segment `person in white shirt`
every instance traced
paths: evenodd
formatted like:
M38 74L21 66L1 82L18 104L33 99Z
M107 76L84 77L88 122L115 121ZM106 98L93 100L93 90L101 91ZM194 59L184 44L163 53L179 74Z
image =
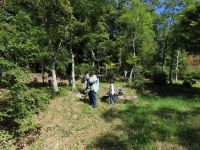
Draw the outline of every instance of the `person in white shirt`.
M93 108L96 108L97 106L97 102L96 95L99 89L99 80L96 75L95 72L91 72L90 74L89 81L89 93L88 93L91 104Z
M115 96L114 98L115 95L114 82L113 80L110 80L109 94L109 101L111 105L115 103Z

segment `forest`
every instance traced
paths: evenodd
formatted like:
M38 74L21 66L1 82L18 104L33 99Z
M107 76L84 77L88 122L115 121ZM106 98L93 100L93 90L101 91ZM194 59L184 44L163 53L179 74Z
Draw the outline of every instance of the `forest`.
M195 0L0 0L0 149L76 149L138 149L155 150L170 149L196 150L200 149L200 47L200 0ZM99 80L99 92L97 92L97 109L93 110L90 106L87 98L83 99L81 79L86 72L95 72ZM137 96L137 100L132 101L116 102L111 113L109 102L102 102L101 98L108 94L109 82L113 79L116 93L121 87L126 95ZM48 77L52 76L52 83L48 84Z

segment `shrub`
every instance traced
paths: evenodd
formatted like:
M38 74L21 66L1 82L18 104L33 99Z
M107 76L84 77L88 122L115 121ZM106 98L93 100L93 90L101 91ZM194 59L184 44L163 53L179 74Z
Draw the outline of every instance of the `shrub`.
M32 130L33 130L37 129L38 125L36 125L33 123L31 119L34 114L41 108L45 106L45 104L47 104L49 98L47 96L43 95L42 96L34 95L31 92L24 84L23 84L18 83L11 87L10 92L11 97L10 101L11 101L9 106L6 110L7 116L9 116L9 118L13 118L13 120L17 125L17 127L15 133L19 134L23 134Z
M200 65L199 67L193 68L191 68L191 67L186 70L185 71L181 76L184 80L185 78L190 79L195 79L199 80L200 78Z
M135 77L132 83L131 82L131 87L138 89L144 89L144 82L145 84L143 77Z
M187 88L191 88L192 87L192 83L188 80L184 80L183 85L183 86Z
M0 58L1 74L0 84L4 85L9 87L12 86L17 83L21 83L25 81L28 78L27 73L13 63L4 59Z
M162 71L163 70L159 67L155 68L155 69L153 73L153 81L155 85L161 86L165 86L167 83L167 76L166 72Z
M196 84L196 81L195 80L190 78L186 78L185 80L184 78L183 86L189 88L191 88L193 84Z
M144 85L145 81L144 83L143 69L142 66L137 66L134 71L134 75L133 80L131 83L131 87L138 89L144 89Z
M0 121L5 122L6 122L12 126L12 134L16 135L17 134L23 134L36 129L39 127L33 123L31 118L34 114L38 112L39 108L44 107L44 105L48 102L49 98L49 97L41 93L42 97L34 93L39 93L38 91L36 92L29 90L27 86L24 84L26 80L27 76L27 73L13 63L4 59L0 59L0 64L2 67L2 78L1 83L5 85L8 91L8 93L6 97L10 99L3 101L1 101L1 105L5 106L0 108Z

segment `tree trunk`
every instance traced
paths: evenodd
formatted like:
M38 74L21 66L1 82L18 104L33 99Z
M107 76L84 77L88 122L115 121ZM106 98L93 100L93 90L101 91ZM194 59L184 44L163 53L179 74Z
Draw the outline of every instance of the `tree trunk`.
M53 83L52 81L54 92L58 92L59 91L58 86L56 74L56 67L55 69L56 63L56 55L55 49L56 49L57 51L61 46L61 41L59 41L58 45L57 45L54 50L53 46L52 49L52 73Z
M55 59L52 64L52 73L53 83L52 81L54 92L58 92L59 91L58 88L57 80L56 76L55 63Z
M169 77L170 83L172 86L173 81L172 83L172 76L173 66L175 53L175 44L177 43L174 43L172 52L171 57L170 68L170 72Z
M132 79L134 68L135 67L132 67L129 78L129 83L133 82L132 81Z
M93 68L95 65L95 61L96 57L95 59L95 53L92 51L94 50L91 51L92 55L92 64Z
M106 76L107 74L107 63L106 65Z
M179 64L179 58L180 52L179 49L177 55L176 68L176 81L178 81L178 76Z
M135 36L134 36L132 45L133 47L133 53L134 59L136 55L135 44Z
M119 56L118 61L119 65L118 69L120 70L122 65L122 55L121 57L122 53L120 48L119 52Z
M45 79L44 75L45 71L44 73L44 63L42 61L42 75L43 85L44 83L44 77Z
M162 71L165 71L166 63L166 52L168 39L168 35L165 40L163 51L162 65Z
M71 83L72 81L72 88L75 89L76 88L75 81L75 67L74 58L74 54L72 50L72 47L70 46L71 55L72 67L72 72L71 73L72 79Z
M98 60L98 73L100 74L101 73L100 69L100 65Z
M133 50L133 54L134 60L136 56L136 52L135 48L136 50L135 43L135 35L133 38L133 44L132 42ZM134 73L134 67L136 66L133 66L130 73L129 79L129 83L133 82L132 81L132 77Z

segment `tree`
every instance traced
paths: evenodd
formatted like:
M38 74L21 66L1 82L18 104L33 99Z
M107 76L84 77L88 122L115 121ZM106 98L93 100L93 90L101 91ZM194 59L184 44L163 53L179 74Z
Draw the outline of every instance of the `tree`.
M199 40L200 34L200 18L199 14L200 10L200 3L198 2L192 5L188 6L184 11L180 13L180 17L178 17L178 21L175 27L175 31L177 35L180 39L180 45L182 49L184 49L189 52L196 52L198 53L199 48L200 50L200 38Z
M136 66L136 64L130 62L138 62L133 60L137 56L140 62L140 64L144 67L148 66L149 62L150 59L151 61L153 57L148 57L153 55L155 47L154 34L152 23L153 19L153 17L148 6L145 5L139 1L130 1L129 5L126 8L125 6L122 15L119 17L118 22L120 29L118 33L119 35L123 35L126 43L128 44L126 47L126 52L128 56L132 55L131 60L129 59L128 63L132 66L130 75L129 80L131 83L133 71Z
M32 1L32 3L34 10L34 16L37 24L40 24L40 26L43 26L47 34L48 44L48 48L50 52L51 50L51 66L53 81L53 87L55 92L57 92L58 88L56 76L56 66L57 54L61 48L62 44L63 44L63 40L67 32L67 26L69 25L72 13L72 8L68 0L52 1L36 0L38 1Z

